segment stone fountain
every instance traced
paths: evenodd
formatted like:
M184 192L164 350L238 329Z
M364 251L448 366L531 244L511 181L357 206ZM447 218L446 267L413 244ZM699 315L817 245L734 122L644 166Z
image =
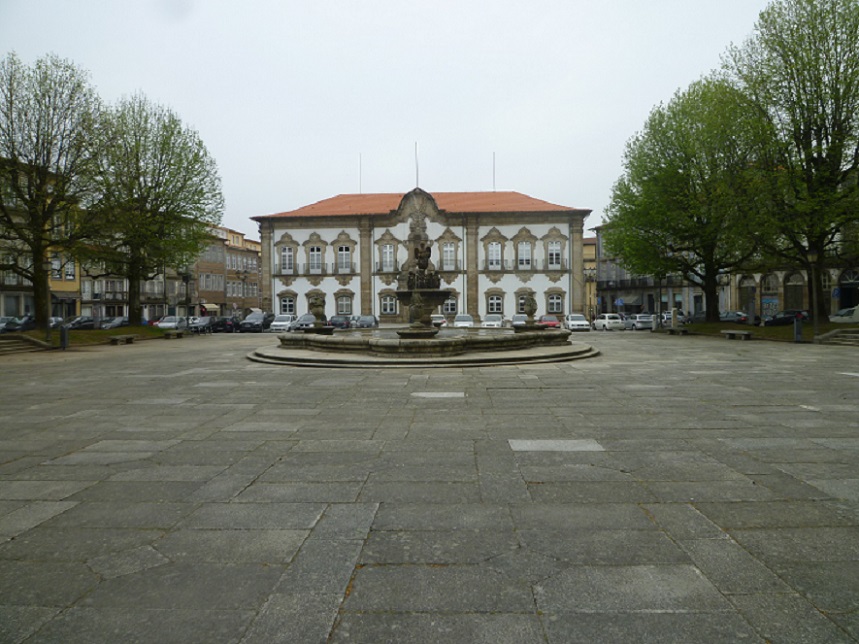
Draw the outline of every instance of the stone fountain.
M432 324L431 315L452 295L452 290L441 288L441 279L431 265L431 250L433 242L429 238L426 231L426 220L423 211L418 207L412 211L410 221L410 230L406 245L409 252L409 258L403 265L398 276L398 287L396 295L401 305L409 311L410 324L406 329L398 330L396 335L405 339L427 339L434 338L440 330Z

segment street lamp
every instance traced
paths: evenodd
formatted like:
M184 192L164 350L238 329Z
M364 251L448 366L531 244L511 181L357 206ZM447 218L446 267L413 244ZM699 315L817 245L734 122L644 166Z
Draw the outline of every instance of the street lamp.
M812 291L812 306L810 307L813 324L813 339L817 339L819 328L817 302L817 293L816 274L815 269L818 258L818 253L815 251L809 251L808 258L811 269Z
M51 329L51 315L52 311L51 302L50 276L53 269L53 262L47 258L43 263L42 266L45 272L45 281L46 287L45 291L46 303L46 342L49 346L52 344Z

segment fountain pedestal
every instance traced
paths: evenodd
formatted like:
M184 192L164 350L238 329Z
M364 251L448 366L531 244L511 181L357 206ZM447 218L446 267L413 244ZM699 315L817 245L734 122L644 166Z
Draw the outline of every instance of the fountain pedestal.
M401 305L408 308L411 320L409 327L397 331L398 336L405 339L427 339L435 337L439 331L432 323L431 316L443 303L451 297L453 291L448 289L417 289L398 290L395 294Z

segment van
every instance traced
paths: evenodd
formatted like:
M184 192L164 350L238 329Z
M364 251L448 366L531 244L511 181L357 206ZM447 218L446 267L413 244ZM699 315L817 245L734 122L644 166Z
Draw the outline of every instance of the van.
M859 306L855 306L851 308L841 309L829 318L829 321L835 323L859 324Z

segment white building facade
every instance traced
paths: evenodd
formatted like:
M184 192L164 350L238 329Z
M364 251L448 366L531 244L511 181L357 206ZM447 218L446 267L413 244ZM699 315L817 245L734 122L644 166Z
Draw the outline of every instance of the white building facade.
M469 313L479 321L488 313L498 313L507 318L520 311L525 296L532 295L538 302L538 314L584 313L585 306L582 234L584 220L591 211L552 204L515 192L486 192L428 193L418 188L406 194L373 194L341 195L293 211L253 218L260 226L263 295L262 308L278 313L305 314L310 295L322 295L326 302L326 315L375 315L383 322L406 322L407 312L400 310L396 296L397 277L408 256L409 218L418 212L424 217L429 238L433 241L431 267L441 275L441 287L454 291L441 312L450 317L458 313Z

